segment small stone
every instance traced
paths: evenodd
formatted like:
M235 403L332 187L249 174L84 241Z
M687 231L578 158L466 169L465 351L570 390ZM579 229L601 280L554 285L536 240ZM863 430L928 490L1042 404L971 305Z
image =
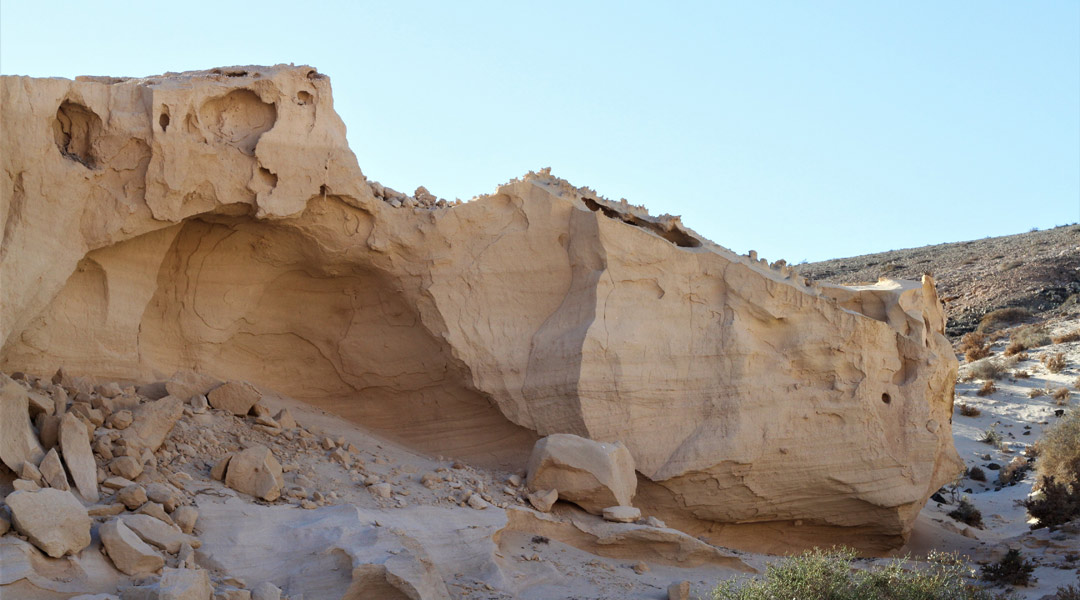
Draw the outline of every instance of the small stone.
M150 483L146 488L146 493L149 500L162 504L165 511L172 513L179 504L181 500L179 492L166 484L158 483Z
M113 459L115 457L113 452L111 443L105 436L97 438L92 445L93 452L106 461Z
M106 552L113 563L118 569L128 575L134 576L151 574L164 566L164 558L153 548L144 541L118 518L113 518L99 527L99 534Z
M173 511L171 516L176 525L180 527L181 531L187 534L191 534L198 519L198 510L192 506L182 506Z
M633 566L633 570L638 574L643 574L649 572L650 569L646 563L642 562L638 562Z
M97 467L89 441L85 425L73 414L69 412L62 418L60 426L60 445L64 461L79 493L86 501L96 503L99 499L99 492L97 486Z
M303 509L307 509L309 510L317 508L317 504L309 499L304 499L300 501L300 505Z
M56 449L52 448L45 456L38 468L46 485L53 488L65 491L69 490L69 486L67 476Z
M284 408L273 418L279 423L282 428L290 429L295 428L297 424L288 408Z
M136 458L129 456L120 456L110 461L109 466L110 472L118 476L133 480L139 476L143 471L143 465Z
M270 417L265 415L261 415L256 417L256 424L272 428L279 429L281 428L280 424Z
M681 581L669 585L667 592L668 600L689 600L690 588L690 581Z
M203 414L209 409L209 405L207 397L201 393L193 396L189 399L189 405L194 414Z
M231 458L225 476L225 484L238 491L270 501L276 500L280 495L280 490L285 485L280 464L274 456L272 451L264 446L256 445L241 452Z
M477 510L483 510L489 507L491 505L479 495L474 493L469 497L467 502L469 506Z
M547 490L542 490L528 494L527 498L530 504L537 510L541 512L550 512L554 503L558 500L559 494L557 489L551 489Z
M53 558L58 558L66 554L76 554L91 543L90 531L91 520L86 509L78 499L68 491L46 488L39 491L15 491L4 498L12 517L11 521L17 531L25 536L34 545Z
M118 503L106 504L100 504L94 505L88 508L88 514L93 517L114 516L124 512L126 507L122 503L116 502Z
M518 487L523 483L520 476L516 474L511 474L507 479L507 481L511 486Z
M107 478L102 482L102 486L108 488L116 490L122 489L130 485L134 485L134 482L122 477L113 476Z
M22 466L20 477L23 479L30 480L41 485L45 482L44 481L42 474L36 466L31 461L25 461Z
M265 581L252 588L251 593L252 600L280 600L281 596L281 590L276 586L270 582Z
M347 468L351 463L351 458L347 452L342 448L339 447L331 451L329 456L330 460L341 464Z
M431 472L427 472L421 476L420 480L421 484L430 489L434 489L438 484L442 480L437 473Z
M195 552L189 543L182 543L180 549L177 554L177 560L180 567L183 568L193 569L198 567L195 557Z
M118 491L115 498L130 510L135 510L147 502L148 498L145 489L140 484L132 484Z
M603 509L602 514L603 518L608 521L626 523L633 523L641 517L640 509L630 506L614 506Z
M175 600L208 600L212 597L213 589L207 571L203 569L190 569L180 568L176 569L165 567L163 571L155 598Z
M109 417L108 422L109 426L118 430L123 430L130 426L134 419L132 411L124 409L126 410L120 410L114 413Z
M392 487L389 483L377 483L368 487L369 492L378 497L385 498L390 498L392 491Z
M193 548L201 547L201 542L195 537L185 534L177 527L145 514L130 514L119 517L123 522L127 526L146 542L170 554L174 554L179 551L181 544L186 543L190 544Z
M138 508L135 514L142 514L151 516L171 525L175 524L161 504L156 502L148 501Z
M329 437L324 437L322 441L322 445L325 450L331 450L335 448L335 443L333 439Z
M111 399L121 395L122 390L117 382L110 382L97 386L96 389L97 393L102 397Z
M14 490L19 491L35 492L43 488L37 482L20 478L15 480L11 483Z
M645 518L645 523L650 526L658 528L667 528L666 524L661 520L653 516Z

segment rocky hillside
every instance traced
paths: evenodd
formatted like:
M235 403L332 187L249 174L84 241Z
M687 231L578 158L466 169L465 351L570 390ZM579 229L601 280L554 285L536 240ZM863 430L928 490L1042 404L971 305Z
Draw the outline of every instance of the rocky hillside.
M875 282L880 278L917 279L926 272L933 276L946 309L947 319L946 333L952 338L974 330L984 315L1001 308L1018 307L1030 310L1035 318L1048 318L1075 313L1080 295L1080 225L1075 224L1014 235L906 249L798 265L797 272L811 279L840 284Z

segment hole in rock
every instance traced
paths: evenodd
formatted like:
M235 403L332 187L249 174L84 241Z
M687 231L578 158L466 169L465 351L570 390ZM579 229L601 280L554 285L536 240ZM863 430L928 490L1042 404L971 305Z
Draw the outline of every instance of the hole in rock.
M307 105L313 102L313 97L311 93L301 90L297 95L297 102L301 105Z
M95 168L94 146L102 131L102 123L100 117L87 107L71 101L65 100L58 109L53 125L54 137L57 147L64 156L80 163L89 168Z
M626 214L605 206L590 198L583 198L585 205L594 212L599 211L607 217L613 219L620 220L628 224L651 231L679 247L696 248L701 246L701 242L672 223L667 225L643 219L631 214Z
M166 113L163 112L159 118L159 124L163 132L166 131L170 123L170 116Z
M222 96L208 100L199 108L199 121L222 141L239 149L245 154L254 155L255 148L261 135L273 128L277 118L276 104L265 102L253 91L246 89L239 89Z
M891 397L888 393L884 393L881 395L881 399L883 403L887 404L891 403Z

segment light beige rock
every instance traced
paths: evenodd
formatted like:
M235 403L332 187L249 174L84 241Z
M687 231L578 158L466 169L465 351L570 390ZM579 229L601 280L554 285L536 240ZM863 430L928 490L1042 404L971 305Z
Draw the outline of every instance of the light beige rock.
M179 492L171 486L161 483L151 483L146 486L146 492L147 496L151 501L162 504L164 508L167 512L173 512L181 501L181 496Z
M113 474L126 479L133 480L139 476L143 470L142 462L137 458L130 456L121 456L113 459L109 462L109 469Z
M526 498L533 507L542 512L550 512L554 504L559 499L559 493L557 489L548 489L529 493Z
M43 476L39 469L31 462L24 460L20 474L20 478L33 481L40 485L44 484Z
M4 499L11 514L12 525L34 545L51 557L58 558L67 554L76 554L91 543L91 520L86 509L76 497L69 492L50 488L45 488L38 491L14 491Z
M628 449L620 442L599 442L569 434L554 434L541 439L535 445L527 466L528 474L526 484L531 491L557 489L560 499L573 502L592 514L601 514L605 507L617 505L630 505L636 491L637 481L634 469L634 461Z
M148 402L133 410L133 420L131 425L122 431L122 437L130 448L138 450L146 449L152 452L156 451L161 445L183 413L183 402L180 398L173 396L168 396L159 400Z
M13 490L35 492L43 488L41 485L35 481L26 479L19 478L12 481Z
M281 590L276 586L273 583L265 581L251 588L251 600L281 600Z
M228 486L238 491L269 501L277 499L284 484L283 473L280 465L270 449L264 446L256 445L234 455L229 461L224 480Z
M8 532L11 528L11 524L10 520L5 511L0 511L0 536L2 536Z
M5 225L5 253L0 262L0 368L46 373L62 363L69 372L145 381L172 369L191 369L221 377L245 376L253 384L317 405L425 450L468 460L520 463L537 437L561 432L626 443L641 478L635 504L673 524L738 543L776 550L841 543L875 551L901 546L926 499L961 470L949 427L956 367L932 279L848 287L815 284L704 240L673 217L654 217L624 202L609 201L541 171L524 176L466 204L442 208L394 209L403 196L368 184L346 144L345 127L333 109L329 80L309 67L245 67L235 78L208 71L119 80L2 77L0 207L21 207ZM793 535L787 525L796 519L808 524Z
M0 373L0 460L9 468L16 473L20 472L24 462L39 463L45 454L31 424L29 413L29 399L26 389L5 374Z
M169 525L175 525L175 523L160 503L149 501L139 507L135 512L137 514L147 515L155 518Z
M210 600L213 596L213 589L207 572L202 569L177 568L165 567L162 571L161 578L155 583L148 585L128 587L121 590L121 600Z
M142 540L137 534L127 527L120 518L113 518L101 525L98 530L103 545L107 554L117 569L128 575L136 576L153 573L164 566L165 560L157 551Z
M116 499L130 510L135 510L148 501L148 498L144 487L138 484L132 484L119 490L116 495Z
M133 421L133 413L129 410L124 409L113 413L108 420L109 427L119 430L123 430L130 426Z
M202 545L197 538L183 533L177 526L165 522L152 516L143 514L129 514L119 517L127 527L133 531L142 539L148 543L170 554L174 554L178 552L182 544L186 543L197 549Z
M39 466L39 469L46 484L50 487L65 491L69 490L67 474L54 447L47 453Z
M93 517L114 516L123 513L126 508L122 503L117 502L112 504L98 504L88 507L88 514Z
M47 415L41 414L36 422L38 429L40 443L45 450L52 449L58 444L59 438L59 426L61 418L55 415Z
M28 410L32 421L38 414L53 415L55 411L55 402L50 398L29 389L27 392Z
M250 384L246 382L230 381L210 392L207 396L210 406L216 409L225 410L239 416L247 415L250 410L261 398L261 393Z
M288 408L282 408L273 419L283 428L288 429L297 427L297 423Z
M64 461L70 473L75 486L82 498L88 502L96 503L99 499L99 493L97 485L97 466L89 442L85 425L73 414L69 412L62 417L60 428L60 445Z
M181 506L175 509L171 516L176 525L181 528L182 533L191 534L198 519L198 510L192 506Z
M615 506L602 509L602 514L603 518L608 521L626 523L631 523L637 521L641 516L641 510L632 506Z
M690 588L690 581L679 581L668 586L667 593L668 600L689 600Z
M231 453L224 456L215 463L211 470L211 477L216 480L221 481L225 478L225 474L229 464L233 456Z
M168 395L185 400L197 395L207 395L212 390L221 385L223 382L209 375L189 370L179 370L164 384Z
M108 477L101 483L103 487L115 490L119 490L131 485L135 485L134 481L118 476L114 476Z

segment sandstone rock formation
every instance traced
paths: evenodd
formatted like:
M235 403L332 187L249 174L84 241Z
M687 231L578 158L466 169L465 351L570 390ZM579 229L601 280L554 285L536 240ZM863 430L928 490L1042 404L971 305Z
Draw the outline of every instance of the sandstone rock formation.
M211 377L144 389L160 401L140 406L122 437L132 447L156 448L190 396L209 393L217 380L239 379L313 403L422 450L519 468L536 438L558 432L627 445L640 477L635 505L684 529L737 545L774 549L843 542L878 551L901 544L925 500L960 469L949 432L955 364L932 280L846 287L811 284L783 264L735 254L694 234L673 217L652 218L642 209L610 201L541 171L502 186L492 195L453 207L422 189L412 198L366 180L346 144L344 126L333 109L329 80L310 67L232 67L147 78L0 79L0 127L5 131L0 173L0 368L45 373L64 365L64 378L88 375L143 381L184 369ZM9 438L6 417L1 448L20 447L17 464L44 452Z
M630 506L637 486L633 459L625 445L620 442L608 443L594 441L570 434L553 434L538 441L534 447L527 466L527 486L535 492L553 489L557 490L558 498L572 502L594 514L602 514L606 508L621 505Z

